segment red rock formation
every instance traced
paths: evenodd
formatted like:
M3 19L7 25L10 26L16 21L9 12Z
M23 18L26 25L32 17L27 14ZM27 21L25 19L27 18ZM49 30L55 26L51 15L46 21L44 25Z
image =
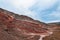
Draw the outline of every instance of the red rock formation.
M6 32L6 35L5 34L2 34L2 36L8 36L6 40L10 40L10 37L12 37L13 39L11 39L11 40L41 40L42 38L46 36L49 36L50 34L52 34L54 27L51 26L45 23L44 23L34 20L30 18L29 17L23 16L23 19L22 20L15 18L16 17L10 14L7 13L12 13L2 9L0 9L0 30L1 32L0 33L4 32L3 33ZM41 35L41 39L39 39ZM5 39L1 39L1 40L5 40ZM24 18L26 18L24 21ZM27 20L26 22L25 20ZM11 36L8 35L11 35ZM4 30L2 31L2 30ZM28 18L28 19L27 18ZM1 34L0 34L1 35ZM37 36L37 37L36 37ZM0 37L1 38L1 37ZM6 38L6 37L5 37ZM35 38L36 38L36 39Z

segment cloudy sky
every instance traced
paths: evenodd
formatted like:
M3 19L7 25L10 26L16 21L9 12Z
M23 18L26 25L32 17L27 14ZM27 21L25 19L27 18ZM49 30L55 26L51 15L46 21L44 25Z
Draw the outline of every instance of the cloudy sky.
M1 8L14 12L18 14L25 15L26 15L33 18L33 19L38 20L44 22L48 22L46 23L51 22L55 22L60 21L60 1L58 0L0 0L0 8Z

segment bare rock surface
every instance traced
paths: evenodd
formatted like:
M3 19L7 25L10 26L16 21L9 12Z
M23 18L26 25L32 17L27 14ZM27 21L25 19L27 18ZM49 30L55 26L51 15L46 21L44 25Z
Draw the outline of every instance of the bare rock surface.
M41 22L37 20L35 20L27 16L21 15L16 14L12 12L10 12L1 8L0 9L0 40L39 40L41 36L39 35L50 35L50 36L46 36L43 40L60 40L60 23L58 24L59 23L55 24L57 23L52 23L46 24L48 23ZM51 36L50 34L50 32L54 32L53 33ZM53 31L54 27L56 29ZM33 33L33 35L30 34Z
M48 24L53 26L56 27L57 27L55 31L54 31L52 35L49 36L44 38L44 40L60 40L60 22L56 22L52 23L48 23Z

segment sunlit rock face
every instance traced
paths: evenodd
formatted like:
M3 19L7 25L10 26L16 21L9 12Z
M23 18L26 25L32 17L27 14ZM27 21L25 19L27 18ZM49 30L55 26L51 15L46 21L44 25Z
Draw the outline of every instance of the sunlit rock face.
M41 22L37 20L35 20L29 17L24 15L19 15L12 12L9 12L10 11L4 10L4 9L0 8L0 37L1 39L0 40L51 40L51 37L55 36L54 37L57 36L57 35L54 34L57 34L58 31L54 31L54 33L53 33L53 30L57 26L51 25L51 24L46 24L47 23ZM44 35L44 36L41 36L41 35ZM57 30L58 27L56 29ZM50 37L50 36L52 36ZM42 37L44 37L42 38ZM33 34L32 34L33 33ZM47 36L47 37L46 36ZM59 38L58 38L59 39Z

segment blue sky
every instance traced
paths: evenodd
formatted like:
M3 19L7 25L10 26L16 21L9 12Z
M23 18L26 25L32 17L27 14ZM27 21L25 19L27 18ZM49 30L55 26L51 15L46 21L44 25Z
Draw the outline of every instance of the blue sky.
M22 15L26 15L36 20L37 20L48 23L51 22L60 22L60 1L58 0L0 0L0 8L2 8L16 13Z

